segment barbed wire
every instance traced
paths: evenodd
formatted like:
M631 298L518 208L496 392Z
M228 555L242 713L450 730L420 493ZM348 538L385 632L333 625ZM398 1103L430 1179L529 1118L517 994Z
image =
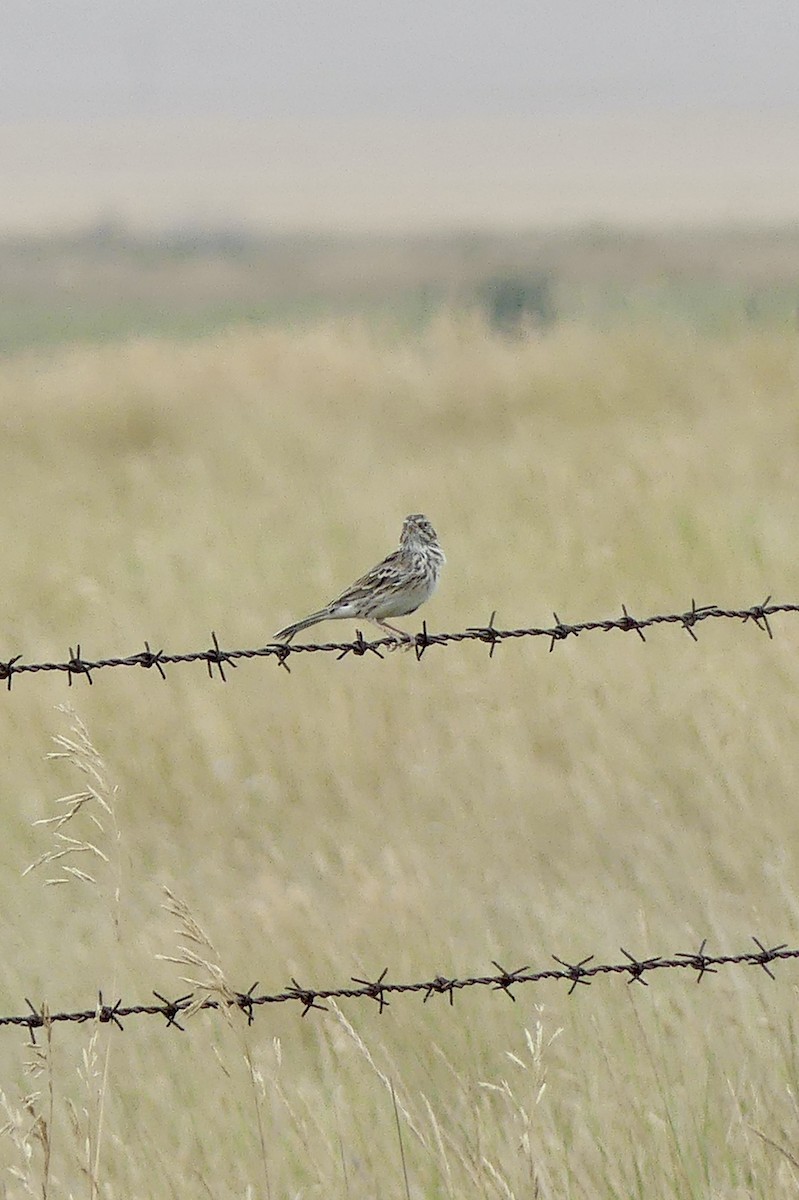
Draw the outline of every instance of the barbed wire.
M645 642L645 630L661 625L678 625L697 641L696 627L703 622L722 619L754 624L772 639L773 635L769 619L775 614L799 613L799 603L770 604L770 595L762 603L739 609L722 609L715 605L698 606L693 599L689 610L635 618L622 604L622 615L615 618L568 623L553 612L555 624L551 626L504 629L496 628L494 610L487 625L468 628L458 632L430 633L425 621L420 632L409 635L405 644L390 636L367 642L359 629L354 641L298 644L271 643L259 648L225 650L220 647L216 632L211 632L211 648L184 653L168 653L162 650L153 651L146 640L144 650L134 654L92 660L83 656L79 642L74 650L70 645L68 660L60 662L24 662L20 654L0 662L0 682L5 681L9 692L15 677L26 673L65 672L71 687L75 677L84 676L91 685L93 672L108 668L155 668L162 679L166 679L166 666L204 661L211 679L217 670L222 681L226 682L225 667L235 668L240 660L274 658L279 666L289 671L288 659L292 656L311 653L334 653L339 661L350 655L361 656L370 653L382 658L384 653L403 645L413 650L418 661L430 648L468 641L478 641L489 645L489 658L493 656L498 645L510 640L540 637L550 640L550 653L558 642L586 632L609 631L634 632Z
M123 1029L122 1019L137 1016L159 1016L166 1019L167 1026L185 1031L177 1017L188 1011L240 1009L250 1025L254 1022L256 1009L264 1005L291 1003L301 1005L303 1018L312 1010L328 1011L322 1001L332 999L370 999L376 1002L380 1013L390 1006L389 996L421 992L424 1004L437 995L446 996L452 1007L456 991L472 988L484 988L503 993L515 1002L514 987L550 980L569 983L569 996L580 986L589 986L598 975L626 975L628 984L637 983L648 987L647 976L654 972L669 970L695 971L697 984L720 968L747 965L758 966L773 980L770 964L783 960L799 958L799 948L788 948L787 942L770 947L753 936L757 950L731 955L709 955L705 953L707 939L703 939L697 951L678 952L672 957L653 956L638 960L621 946L626 962L596 964L592 954L573 964L555 955L551 956L558 967L534 971L526 965L509 972L494 960L495 974L458 978L439 975L430 980L408 983L393 983L387 980L388 967L373 980L352 976L349 981L357 986L324 988L304 987L292 977L290 986L277 993L256 995L257 981L246 992L232 993L232 998L198 997L192 992L171 1000L155 990L156 1004L124 1005L121 999L112 1004L105 1003L100 990L96 1006L78 1011L51 1013L48 1007L37 1008L26 998L30 1013L0 1017L0 1027L27 1027L35 1042L35 1030L56 1022L83 1023L94 1020Z

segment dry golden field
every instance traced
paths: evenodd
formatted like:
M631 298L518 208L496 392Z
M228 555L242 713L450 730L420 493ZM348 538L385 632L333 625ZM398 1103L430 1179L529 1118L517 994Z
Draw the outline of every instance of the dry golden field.
M774 620L775 639L725 621L703 626L696 645L680 629L585 635L548 651L544 640L505 644L490 661L479 643L377 658L295 657L289 676L269 660L242 664L223 685L197 664L168 672L104 671L69 688L63 675L24 675L4 695L1 1013L91 1006L97 995L137 1003L190 991L184 976L220 988L344 985L353 976L409 981L569 960L693 951L704 936L712 953L799 939L799 626L789 617ZM648 325L603 333L575 324L512 342L493 336L474 320L442 317L415 339L348 323L223 333L195 343L134 342L5 360L0 366L0 462L4 491L2 658L61 659L79 641L85 655L205 648L212 628L226 647L264 645L280 625L319 605L393 546L406 512L424 510L437 526L449 560L438 596L406 626L452 631L496 617L503 627L617 615L623 602L638 616L707 602L733 606L798 598L799 345L792 330L746 331L713 338ZM5 1196L495 1198L776 1200L795 1195L799 1180L795 966L726 969L695 984L693 973L662 972L646 988L607 976L569 996L563 983L518 987L516 1003L481 988L446 997L397 996L384 1013L362 999L305 1016L293 1004L259 1009L254 1023L199 1012L177 1033L160 1018L128 1018L124 1029L59 1024L31 1050L21 1030L0 1029L0 1080L9 1124L0 1144ZM80 718L104 763L105 789L60 830L42 824L85 779L73 760L44 757ZM184 903L215 947L191 943L163 888ZM22 875L44 853L72 847L73 853ZM343 624L319 627L324 638L355 632ZM178 965L184 945L208 964Z

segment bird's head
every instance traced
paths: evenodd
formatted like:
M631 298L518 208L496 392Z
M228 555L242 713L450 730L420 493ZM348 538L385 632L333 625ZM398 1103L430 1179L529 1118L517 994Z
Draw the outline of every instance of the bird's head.
M430 521L422 514L411 514L404 519L400 541L400 546L419 545L424 546L439 545L436 532Z

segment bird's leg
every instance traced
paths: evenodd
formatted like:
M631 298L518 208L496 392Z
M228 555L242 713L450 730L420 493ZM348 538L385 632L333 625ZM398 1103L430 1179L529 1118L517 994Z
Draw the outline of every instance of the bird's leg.
M374 618L372 622L385 632L390 632L396 644L404 649L409 649L414 642L413 636L406 631L398 628L386 621Z
M409 640L412 636L406 631L392 625L387 621L375 618L373 622L385 631L389 631L398 636L403 640Z

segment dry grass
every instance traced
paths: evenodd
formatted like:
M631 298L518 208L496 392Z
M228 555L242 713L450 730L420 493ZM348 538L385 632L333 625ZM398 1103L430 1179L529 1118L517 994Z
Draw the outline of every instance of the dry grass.
M87 875L54 888L24 866L53 849L53 797L75 792L74 761L44 761L52 735L70 736L63 677L22 677L4 699L3 1012L46 1000L53 1010L111 999L181 994L187 972L209 989L345 983L350 975L410 979L566 958L690 950L706 935L713 950L742 948L750 934L797 943L799 637L787 618L771 643L751 629L703 627L698 646L678 630L572 639L548 656L543 642L500 648L491 664L479 644L384 660L297 660L290 677L269 663L242 664L225 687L196 666L156 675L108 671L70 697L102 759L91 758L115 818L87 801L60 832L96 849L74 860ZM475 324L442 321L415 343L349 326L227 335L190 346L147 342L4 363L0 371L0 462L5 488L3 655L60 656L79 639L86 654L203 647L213 627L225 645L262 644L279 625L316 605L390 548L406 511L428 511L450 557L441 591L424 613L433 629L483 622L495 607L503 624L584 617L700 604L795 598L799 356L794 340L764 333L712 341L644 329L605 335L565 325L539 341L503 343ZM569 998L561 985L519 989L516 1005L486 991L447 1001L396 998L384 1015L363 1001L300 1019L295 1008L260 1010L250 1031L201 1011L183 1034L142 1018L119 1030L55 1026L34 1102L20 1034L0 1031L0 1078L11 1132L0 1144L8 1195L459 1197L778 1197L796 1194L797 1079L794 970L785 964L773 984L758 970L727 971L701 983L661 975L647 989L605 979ZM165 912L162 887L181 899Z

